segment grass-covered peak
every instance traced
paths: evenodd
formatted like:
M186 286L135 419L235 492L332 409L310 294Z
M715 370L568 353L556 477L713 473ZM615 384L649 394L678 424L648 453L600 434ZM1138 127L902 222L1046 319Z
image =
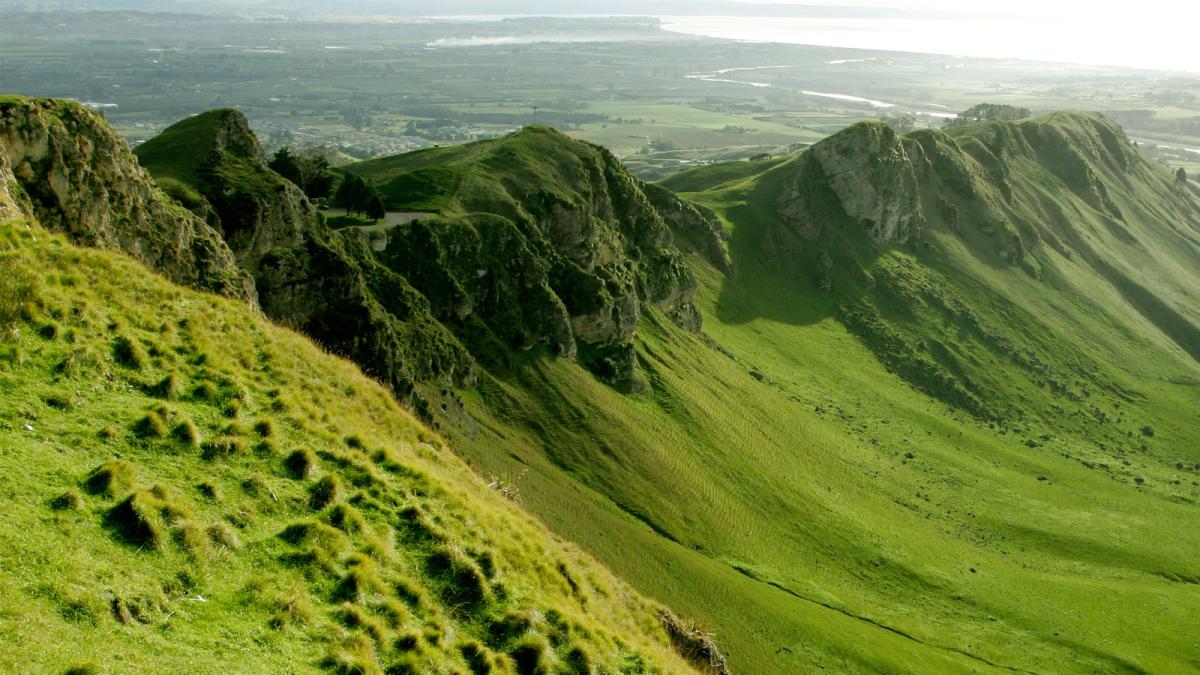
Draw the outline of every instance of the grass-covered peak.
M243 113L234 109L217 109L187 118L169 127L157 136L138 146L136 153L142 164L158 178L169 177L190 184L194 183L201 168L213 162L213 154L258 165L265 165L264 154Z

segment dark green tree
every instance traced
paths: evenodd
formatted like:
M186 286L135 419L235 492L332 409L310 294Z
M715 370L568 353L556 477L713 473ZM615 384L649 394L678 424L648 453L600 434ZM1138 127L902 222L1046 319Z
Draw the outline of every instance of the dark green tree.
M1186 184L1188 177L1184 168L1180 167L1176 172L1176 179L1178 183L1182 184Z
M332 189L334 178L331 172L328 159L317 153L298 154L285 147L278 150L269 164L270 168L297 185L312 199L323 199L328 197Z
M383 201L378 193L373 190L365 209L366 215L374 221L378 221L386 217L386 210Z
M960 126L977 122L994 120L1001 121L1014 121L1030 117L1032 113L1031 109L1002 104L980 103L958 114L957 118L950 120L945 125L949 127Z
M370 188L360 176L351 173L346 174L334 197L334 205L344 208L351 214L364 212L369 196Z

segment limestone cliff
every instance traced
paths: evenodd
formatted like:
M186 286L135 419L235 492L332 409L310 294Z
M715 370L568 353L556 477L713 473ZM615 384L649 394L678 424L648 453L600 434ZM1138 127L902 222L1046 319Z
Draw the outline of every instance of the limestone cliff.
M815 145L800 158L779 195L777 209L788 226L805 239L816 239L842 216L860 228L878 244L903 244L919 234L925 223L912 162L901 138L889 126L879 123L861 123L852 126ZM834 199L823 201L813 196L817 190L826 190Z
M241 266L254 276L263 312L277 321L303 331L328 348L358 362L366 371L386 382L418 409L425 404L413 387L419 382L436 380L469 384L474 376L474 361L462 346L432 317L428 301L400 276L378 263L369 247L329 228L300 189L268 168L263 151L243 114L234 110L215 110L180 122L138 148L137 155L161 183L173 186L195 212L221 231Z
M420 202L441 204L439 217L392 228L380 260L406 277L432 301L436 313L477 354L485 351L491 358L507 349L528 349L540 344L559 355L575 358L622 392L645 389L633 346L639 320L648 306L662 312L687 330L699 330L701 318L692 302L697 284L676 241L694 247L724 269L731 269L721 226L716 217L630 175L610 152L543 127L531 127L502 139L372 161L348 168L377 185L393 209L410 209Z
M73 102L6 97L0 100L0 159L8 168L0 167L0 192L8 193L10 201L23 203L48 228L64 232L81 244L122 250L179 283L255 301L253 282L237 265L219 233L165 195L141 167L120 136L95 112Z

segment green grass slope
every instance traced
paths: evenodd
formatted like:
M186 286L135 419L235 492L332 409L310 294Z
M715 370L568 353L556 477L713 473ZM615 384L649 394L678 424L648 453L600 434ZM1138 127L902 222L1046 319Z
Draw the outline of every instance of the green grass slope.
M36 226L14 221L0 223L0 469L6 479L0 498L0 671L28 672L272 672L682 672L689 668L670 648L658 609L576 548L562 542L463 463L445 443L397 405L391 395L349 363L326 354L292 331L274 327L242 304L177 287L118 254L76 247ZM696 637L675 622L679 635Z
M884 145L896 154L871 171L911 171L911 196L924 214L916 233L904 244L876 243L821 179L795 186L805 154L748 176L689 177L715 189L688 195L722 215L738 274L731 279L693 255L706 334L682 333L652 310L638 327L638 356L652 389L642 396L620 396L568 362L531 356L508 373L486 375L464 401L479 426L449 433L483 472L521 477L523 500L555 530L577 542L645 592L707 622L742 672L1192 672L1200 667L1200 650L1189 628L1200 618L1200 543L1188 534L1200 525L1199 366L1193 353L1200 221L1194 190L1140 157L1115 126L1096 116L1065 114L1025 122L918 133ZM797 222L779 207L784 194L800 194L815 222Z

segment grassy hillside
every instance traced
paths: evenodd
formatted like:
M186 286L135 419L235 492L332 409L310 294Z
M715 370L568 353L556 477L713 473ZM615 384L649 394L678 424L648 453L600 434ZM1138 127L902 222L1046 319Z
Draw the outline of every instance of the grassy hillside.
M6 439L0 461L5 480L0 550L0 670L30 672L298 672L327 669L343 672L680 672L689 668L670 648L657 607L578 550L554 537L510 500L512 484L471 473L445 442L415 421L382 387L292 332L271 326L240 303L181 289L117 254L75 247L35 225L0 223L0 426Z
M531 357L511 374L487 376L465 400L479 431L450 432L484 472L523 474L525 501L554 529L584 546L644 591L710 623L736 668L746 672L802 672L818 668L874 672L1189 672L1200 666L1200 649L1187 628L1200 618L1200 544L1184 534L1200 525L1200 455L1191 439L1200 437L1200 367L1192 353L1200 214L1193 189L1139 156L1110 122L1091 116L1061 115L1017 124L965 127L952 137L925 132L893 142L906 159L891 158L879 171L908 170L925 219L907 244L875 243L821 182L806 184L808 204L827 206L814 223L797 223L778 206L802 168L805 154L743 177L719 166L688 177L716 189L689 195L723 216L739 275L731 280L694 255L707 336L685 334L651 311L639 327L638 356L652 388L648 394L623 397L591 380L570 362Z
M651 602L640 600L583 555L547 536L502 497L514 494L549 527L645 594L701 621L740 672L1195 672L1200 652L1191 628L1200 618L1200 492L1200 304L1200 194L1139 154L1116 126L1099 116L1062 114L1016 123L991 123L899 136L883 124L859 124L793 157L692 170L670 182L721 219L632 180L609 153L540 127L492 141L351 165L401 209L438 210L442 216L393 229L382 252L359 246L369 297L382 304L403 287L479 361L473 389L428 381L430 413L475 474L357 373L226 303L172 289L110 259L11 225L6 240L27 269L49 270L4 351L6 423L23 445L10 458L15 482L8 558L0 626L50 638L27 658L57 658L93 624L146 658L180 658L187 646L253 651L267 671L287 662L336 666L339 658L397 667L419 646L417 670L464 669L484 646L504 667L578 669L583 658L602 670L676 669ZM319 282L304 307L336 308ZM320 282L324 268L295 263L295 277ZM604 377L618 354L634 379ZM313 605L309 624L291 620L305 599ZM70 542L102 555L63 553ZM301 601L271 599L298 588ZM165 640L164 629L196 640ZM250 570L271 570L258 586Z

